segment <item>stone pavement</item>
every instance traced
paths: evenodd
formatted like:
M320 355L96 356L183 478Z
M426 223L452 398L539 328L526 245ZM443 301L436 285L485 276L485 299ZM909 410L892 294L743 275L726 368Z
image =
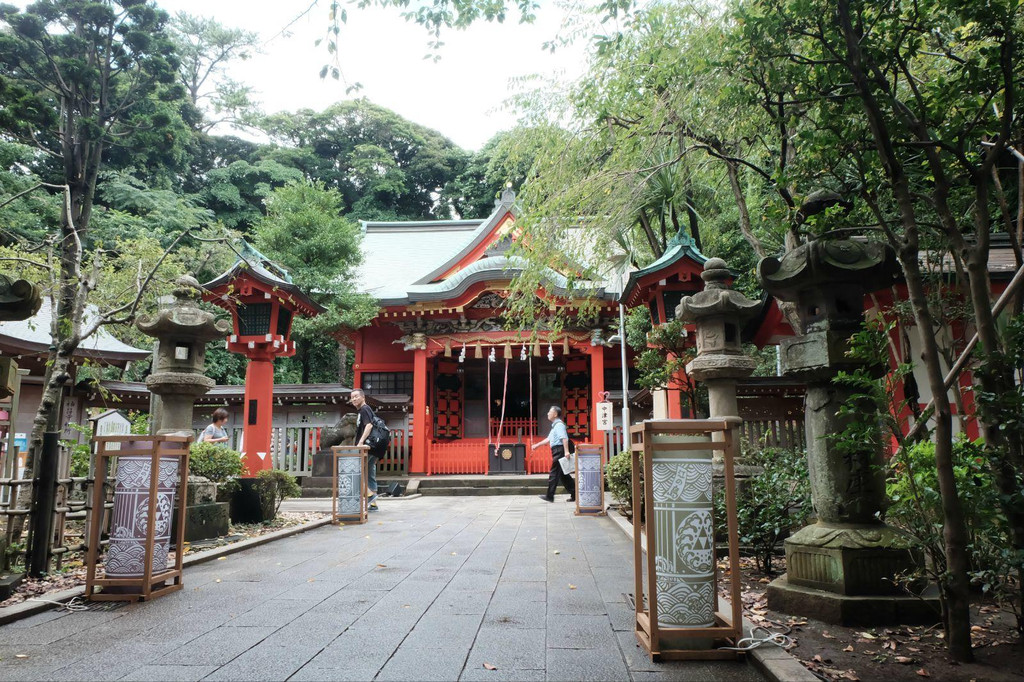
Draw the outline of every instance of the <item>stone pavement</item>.
M364 525L322 528L185 570L185 589L148 603L74 613L49 612L0 628L0 680L651 680L762 680L753 667L737 662L652 664L635 642L626 594L632 591L632 549L628 538L607 518L575 518L563 495L553 505L530 497L422 498L386 504Z

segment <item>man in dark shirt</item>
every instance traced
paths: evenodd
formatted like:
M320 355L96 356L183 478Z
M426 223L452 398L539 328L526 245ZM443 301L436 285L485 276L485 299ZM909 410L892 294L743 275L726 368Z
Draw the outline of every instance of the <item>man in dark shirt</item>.
M364 392L360 389L354 389L350 395L350 403L357 409L356 446L364 445L372 430L375 414L366 401ZM378 511L378 506L376 502L377 496L376 465L379 456L370 450L367 457L367 481L370 497L368 507L370 511Z

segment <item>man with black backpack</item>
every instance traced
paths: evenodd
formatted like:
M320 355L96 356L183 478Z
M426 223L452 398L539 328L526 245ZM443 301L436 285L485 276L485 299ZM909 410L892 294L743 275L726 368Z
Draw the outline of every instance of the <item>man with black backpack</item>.
M367 459L367 480L370 497L368 507L369 511L378 511L377 499L376 463L385 452L390 438L390 434L382 419L376 416L374 412L366 402L365 393L360 389L355 389L351 392L349 401L357 409L356 446L366 445L370 448Z

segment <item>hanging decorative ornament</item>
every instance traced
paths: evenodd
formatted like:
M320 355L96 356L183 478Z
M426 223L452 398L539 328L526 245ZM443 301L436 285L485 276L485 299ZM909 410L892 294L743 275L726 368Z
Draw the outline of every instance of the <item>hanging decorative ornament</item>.
M535 340L533 347L533 357L541 357L541 343L539 340Z
M569 341L567 336L563 340L563 354L567 356L570 352Z
M460 354L458 358L459 363L464 363L466 358L466 345L464 342Z
M492 363L496 361L496 351L495 347L491 347L488 359Z
M554 355L553 346L550 341L549 344L547 357L548 361L553 361L554 359Z
M527 359L527 351L525 343L524 343L521 350L520 356L520 360L522 361L526 361Z
M482 345L479 343L477 343L475 349L475 353L474 357L477 359L481 359L483 357L482 352Z
M510 343L506 343L504 349L503 359L511 360L513 356Z
M446 340L444 350L444 357L448 358L452 357L452 351L451 344L450 340Z

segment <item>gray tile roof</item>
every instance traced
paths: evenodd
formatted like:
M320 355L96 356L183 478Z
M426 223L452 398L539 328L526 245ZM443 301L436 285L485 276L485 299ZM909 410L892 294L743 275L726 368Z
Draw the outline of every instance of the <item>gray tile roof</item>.
M34 316L22 321L0 322L0 345L28 353L41 353L47 351L51 343L50 328L52 316L52 300L45 295L39 310ZM151 354L151 349L136 348L120 341L110 334L105 328L101 327L97 332L83 342L75 353L75 357L89 357L108 360L127 361L144 359ZM85 312L85 325L90 324L98 316L98 310L93 306L88 306Z

